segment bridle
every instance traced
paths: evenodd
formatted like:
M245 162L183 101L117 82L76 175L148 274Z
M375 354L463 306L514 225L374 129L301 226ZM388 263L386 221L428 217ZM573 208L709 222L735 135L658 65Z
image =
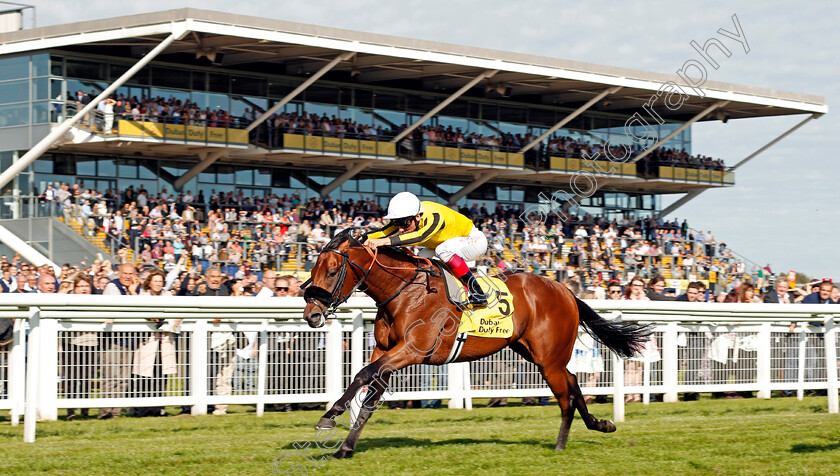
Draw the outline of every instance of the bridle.
M308 303L315 303L321 307L325 318L335 313L339 306L347 301L366 282L373 265L377 264L384 269L402 269L415 271L414 276L403 284L393 295L381 302L376 304L378 308L386 305L402 292L410 283L414 282L420 273L427 273L433 277L439 277L428 259L421 258L430 264L430 269L425 269L418 266L412 268L387 266L377 261L378 249L371 251L366 245L364 248L372 258L370 266L366 269L361 265L350 259L349 253L334 249L327 249L322 252L332 252L338 254L343 258L337 281L332 292L320 287L310 285L314 278L310 277L302 286L304 290L304 300ZM348 264L353 266L361 272L362 277L344 297L340 296L347 274ZM366 292L369 287L361 291Z
M306 303L314 303L319 305L322 309L325 318L334 314L338 307L349 299L360 287L366 280L373 265L376 261L375 254L370 266L366 269L351 259L348 253L335 249L329 249L322 252L332 252L338 254L342 257L342 263L338 275L337 282L332 292L317 286L310 286L312 277L304 283L304 299ZM340 294L347 276L348 264L354 266L362 273L362 277L346 295L342 297Z

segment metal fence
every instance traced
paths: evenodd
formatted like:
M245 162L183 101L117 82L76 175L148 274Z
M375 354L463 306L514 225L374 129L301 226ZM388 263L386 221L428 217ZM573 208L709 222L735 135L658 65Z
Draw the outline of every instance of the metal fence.
M304 304L301 298L162 297L7 294L0 297L0 318L16 318L14 343L0 351L0 409L10 410L13 426L25 415L25 441L35 441L35 419L57 420L59 408L96 408L119 412L119 407L191 406L192 414L205 414L210 406L223 413L227 404L255 404L260 417L266 404L334 402L368 360L375 346L372 331L376 308L369 298L351 298L327 326L313 330L300 320ZM830 412L837 412L838 344L834 321L840 314L822 305L713 304L661 302L589 301L606 318L653 323L655 330L640 356L622 360L584 333L580 334L569 369L576 373L585 395L614 395L614 419L623 420L625 399L649 402L652 394L662 394L664 401L676 401L679 392L758 392L758 397L769 398L773 390L796 391L801 399L805 390L828 389ZM438 367L421 365L403 369L392 376L387 400L419 400L448 399L450 408L471 408L473 398L515 398L551 396L536 367L507 348L497 354L472 362ZM184 319L179 333L165 332L148 319ZM794 333L787 332L790 321L799 323Z

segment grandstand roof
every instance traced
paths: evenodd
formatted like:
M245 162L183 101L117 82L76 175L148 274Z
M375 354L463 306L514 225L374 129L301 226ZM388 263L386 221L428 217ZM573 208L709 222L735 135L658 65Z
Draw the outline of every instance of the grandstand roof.
M58 25L0 34L0 55L56 48L92 53L138 58L173 31L190 31L157 59L161 61L194 61L198 51L215 49L221 67L306 77L342 52L357 52L356 59L339 64L331 74L342 74L356 83L387 86L413 80L412 87L435 92L445 92L457 89L485 70L500 70L491 81L510 87L510 100L575 108L608 88L618 86L623 88L589 110L625 114L637 113L664 81L679 81L676 76L517 53L332 28L204 10L186 8L180 9ZM683 122L719 100L730 101L722 110L732 119L811 113L825 114L828 109L822 97L726 83L707 81L703 86L705 97L695 95L678 110L657 109L663 118ZM714 120L717 116L711 115L702 120Z

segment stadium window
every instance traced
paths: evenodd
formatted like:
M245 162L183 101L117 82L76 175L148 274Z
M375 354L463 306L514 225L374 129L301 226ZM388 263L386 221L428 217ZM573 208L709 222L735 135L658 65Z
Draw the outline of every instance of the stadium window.
M254 172L254 185L256 186L269 187L273 186L272 181L272 170L268 168L257 168Z
M32 55L31 59L32 65L32 75L36 77L49 75L49 54L38 54L36 55Z
M191 89L194 91L207 91L207 73L200 71L191 71Z
M54 162L53 155L50 154L38 159L34 163L32 168L34 173L47 174L52 174L54 169Z
M371 90L363 89L355 89L353 97L353 105L357 107L368 108L373 108L373 93Z
M461 118L446 116L439 116L437 119L437 123L445 128L450 126L454 129L460 128L462 132L472 131L470 124L471 121Z
M16 57L11 57L0 59L0 81L14 79L29 77L29 56L18 56Z
M481 119L488 121L494 121L494 122L499 120L499 109L498 105L494 104L489 104L485 103L481 105Z
M32 103L32 124L41 124L49 122L49 112L50 106L48 101L41 101Z
M300 190L300 189L304 189L305 187L304 183L297 177L289 175L289 184L290 188ZM288 171L285 173L289 173Z
M401 125L406 123L406 115L404 112L400 112L378 109L374 111L374 125L381 126L385 129L397 129Z
M464 100L455 100L441 111L441 114L451 117L465 118L468 117L469 107L468 101ZM435 103L423 111L424 113L433 108L437 104L437 100Z
M76 175L76 168L75 157L70 154L53 154L53 173L64 175Z
M69 77L94 80L108 80L108 77L105 63L75 59L67 59L67 76Z
M268 89L266 79L246 76L231 76L231 93L236 94L252 96L266 96Z
M9 81L0 83L0 100L4 103L14 103L28 101L29 99L29 85L27 80L22 80L18 81Z
M374 95L374 107L378 109L385 109L395 111L405 111L405 98L403 95L383 92L376 92Z
M236 170L235 175L235 181L236 185L253 185L253 169L248 168L244 169L241 168Z
M216 177L215 166L212 166L207 169L199 174L198 178L199 182L213 184L217 182Z
M339 104L338 89L334 87L324 87L312 86L305 90L305 101L308 103L312 102L326 104L335 105Z
M271 172L271 187L278 188L290 188L290 179L288 171L281 169L272 169Z
M97 160L95 157L85 156L81 156L76 158L76 171L77 175L86 176L96 176L96 166Z
M64 71L64 61L63 57L59 56L50 56L50 74L54 76L65 76Z
M60 79L50 79L50 87L49 98L52 99L58 98L61 95L64 81Z
M414 182L408 182L406 185L406 191L410 192L415 195L422 195L423 191L420 185Z
M515 134L519 134L523 135L527 133L528 126L521 124L517 124L505 122L498 122L498 129L505 133Z
M96 164L97 168L97 177L117 177L117 164L115 160L111 158L106 159L99 159Z
M177 69L154 66L151 72L151 84L154 86L169 88L189 89L191 87L190 72L186 70Z
M363 177L355 179L358 183L358 191L361 192L372 193L374 190L374 179L370 177Z
M24 125L29 123L29 103L21 103L23 104L0 105L0 127L11 126Z
M515 202L524 202L525 196L525 191L524 187L520 186L511 186L511 200Z
M231 104L230 114L235 117L243 117L246 108L257 113L257 117L268 109L268 100L264 98L237 96L232 96L230 100Z
M342 107L339 111L340 117L342 120L347 119L358 123L364 125L373 123L373 115L372 111L353 107Z
M304 110L307 115L316 114L319 116L325 116L330 119L334 116L338 116L339 112L339 108L337 105L333 105L316 103L312 103L307 101L304 105Z
M225 74L209 73L208 78L208 91L214 92L225 93L229 93L229 75Z
M137 161L133 159L118 159L118 177L125 179L136 179L138 176L137 165Z
M439 102L436 97L429 95L406 94L407 108L408 111L424 113L434 108ZM458 101L455 101L455 103L451 104L446 109L453 107ZM447 115L456 115L458 114L453 114L447 111ZM463 106L466 107L466 102Z
M138 162L138 177L141 179L152 180L156 180L158 177L158 161L149 159L139 159Z
M182 102L189 101L191 96L191 92L175 89L170 89L154 87L151 90L151 98L161 97L168 101L169 99L173 98L177 100L181 100Z
M503 122L523 124L527 123L527 109L520 107L513 107L503 105L499 107L499 121Z
M234 183L234 172L232 166L218 166L216 170L216 180L218 184L233 185Z
M288 81L272 79L268 82L268 97L279 99L284 97L296 88L297 85L292 83Z
M538 108L531 108L528 113L529 117L529 124L534 125L538 125L549 126L553 125L557 122L555 119L555 111L546 109Z

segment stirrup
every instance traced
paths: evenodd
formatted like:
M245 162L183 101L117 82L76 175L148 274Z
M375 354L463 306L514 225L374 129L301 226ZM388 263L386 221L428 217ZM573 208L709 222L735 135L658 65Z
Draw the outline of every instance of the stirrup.
M488 303L488 297L483 292L479 294L470 293L468 297L468 303L474 307L487 307Z

